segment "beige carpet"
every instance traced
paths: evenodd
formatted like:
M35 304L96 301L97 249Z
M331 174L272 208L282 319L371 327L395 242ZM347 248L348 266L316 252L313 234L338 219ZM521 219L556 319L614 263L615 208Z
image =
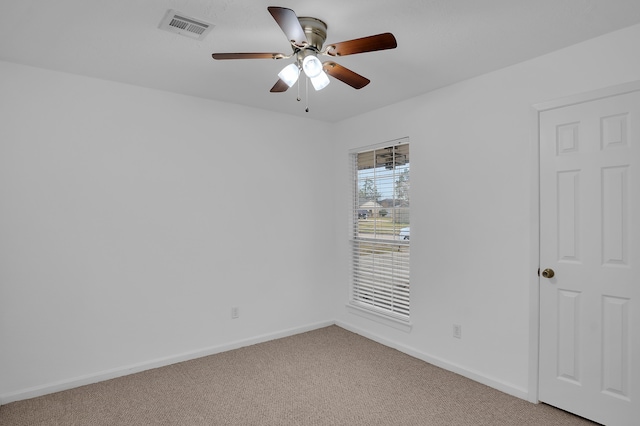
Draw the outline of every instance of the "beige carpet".
M588 425L592 423L546 405L528 403L424 362L335 326L306 333L45 396L0 406L0 425L333 425Z

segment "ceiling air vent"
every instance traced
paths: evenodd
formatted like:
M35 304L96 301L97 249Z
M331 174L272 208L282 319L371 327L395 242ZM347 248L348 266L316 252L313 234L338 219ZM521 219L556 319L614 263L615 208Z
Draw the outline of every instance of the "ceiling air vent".
M180 12L173 10L168 10L160 23L159 28L165 30L192 38L198 40L203 40L208 33L213 29L214 25L188 16Z

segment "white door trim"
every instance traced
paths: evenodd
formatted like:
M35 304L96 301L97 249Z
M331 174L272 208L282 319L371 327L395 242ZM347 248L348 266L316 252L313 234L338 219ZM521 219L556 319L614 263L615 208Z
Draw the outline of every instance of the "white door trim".
M530 254L529 258L531 275L529 283L530 310L529 319L529 374L528 401L538 404L539 380L539 338L540 326L539 322L540 306L540 279L537 275L540 263L540 139L539 135L540 115L544 111L629 93L640 90L640 80L596 90L531 105L531 141L530 145L531 159L530 165L531 169L530 214Z

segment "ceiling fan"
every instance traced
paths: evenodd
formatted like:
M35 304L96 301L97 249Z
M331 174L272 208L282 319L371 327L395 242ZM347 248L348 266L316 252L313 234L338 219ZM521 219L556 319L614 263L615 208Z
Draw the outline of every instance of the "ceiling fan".
M318 55L336 57L381 50L397 48L396 38L390 33L386 33L330 44L323 48L327 33L327 25L319 19L310 17L298 17L292 9L271 6L267 9L282 30L291 44L294 53L288 55L281 53L213 53L212 57L217 60L242 59L282 59L295 58L295 62L288 65L278 74L279 79L271 89L273 93L284 92L296 83L301 71L307 76L316 90L321 90L329 84L328 75L337 79L356 89L360 89L368 84L370 80L331 60L322 62L318 59Z

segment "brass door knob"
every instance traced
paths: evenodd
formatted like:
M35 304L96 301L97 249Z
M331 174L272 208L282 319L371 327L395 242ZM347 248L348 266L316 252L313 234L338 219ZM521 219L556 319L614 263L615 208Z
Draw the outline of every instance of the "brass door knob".
M542 271L542 276L545 278L550 278L554 277L555 273L552 269L548 268Z

